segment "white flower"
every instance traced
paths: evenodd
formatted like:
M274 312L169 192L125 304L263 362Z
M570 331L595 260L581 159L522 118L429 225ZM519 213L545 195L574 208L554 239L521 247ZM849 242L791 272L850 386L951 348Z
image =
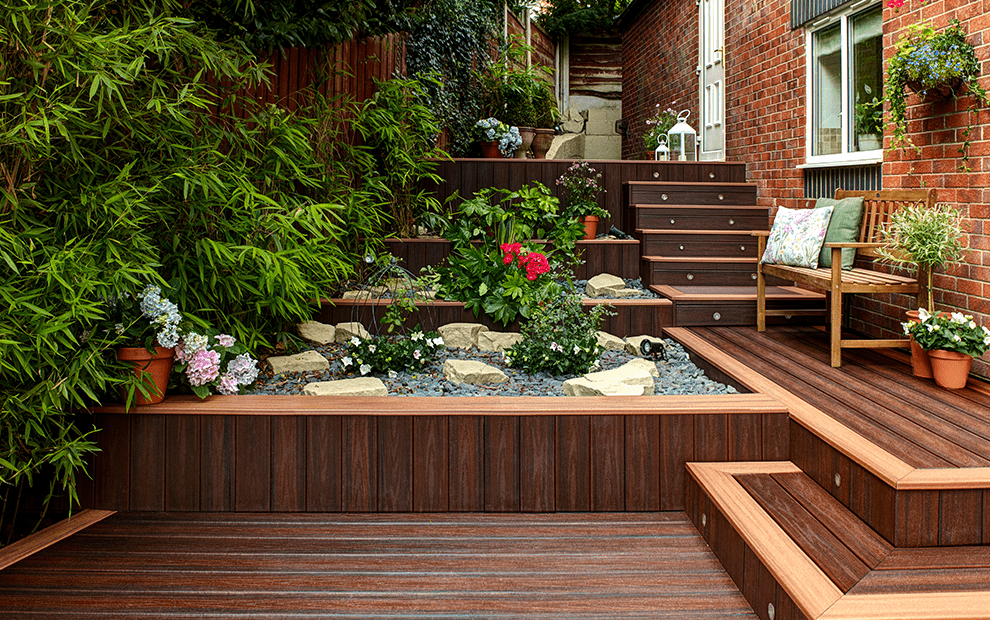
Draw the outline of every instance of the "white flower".
M421 359L421 353L420 349L416 349L413 353L413 358L417 360Z
M358 346L361 344L361 340L355 336L353 336L350 341L353 345Z
M961 340L961 337L957 334L955 335L953 335L953 341L958 342L962 341Z
M389 370L388 373L388 377L391 379L395 379L398 375L398 373L394 370Z
M359 369L362 376L368 374L371 370L371 366L366 364L362 364Z
M911 323L907 322L902 322L901 325L902 325L903 333L906 335L910 333L910 327Z
M370 344L368 348L369 350L369 352L374 353L376 350L376 345L372 344Z
M422 332L418 331L411 335L410 339L414 341L420 340L424 338L424 334Z
M563 351L563 347L557 343L555 342L551 342L549 346L550 350L553 351L558 351L562 352Z
M954 312L950 314L953 322L961 323L965 323L967 319L962 313Z
M445 345L444 344L443 338L438 336L433 341L434 345L439 346Z
M576 354L578 354L581 350L580 346L576 345L574 345L573 349L573 353Z
M976 323L975 322L971 320L968 325L969 328L972 329L976 329L977 327Z
M924 308L919 308L918 310L919 316L920 321L925 321L931 317L931 314Z
M348 356L343 356L340 361L343 367L346 368L350 366L353 362L352 358Z
M593 368L599 368L601 365L600 360L595 359L592 365Z

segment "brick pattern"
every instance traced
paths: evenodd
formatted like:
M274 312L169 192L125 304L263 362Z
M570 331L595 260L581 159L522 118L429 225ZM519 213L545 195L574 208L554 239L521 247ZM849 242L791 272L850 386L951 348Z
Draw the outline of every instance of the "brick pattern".
M624 159L644 159L647 152L642 140L647 128L646 121L655 111L656 103L663 108L671 107L677 110L690 109L692 119L698 119L698 83L696 74L698 39L697 8L693 0L679 0L675 2L655 2L647 6L629 26L623 35L622 58L622 111L628 124L622 150Z
M811 201L803 197L803 174L797 166L805 162L807 105L806 96L805 30L789 28L790 0L726 0L725 16L726 106L726 159L746 162L748 180L759 185L758 203L770 208L811 206ZM970 97L930 102L912 95L908 100L909 135L921 151L885 151L882 173L884 189L935 187L940 200L964 211L968 250L964 262L937 271L935 279L937 308L974 314L977 321L990 325L990 108L974 113L967 174L958 169L964 163L959 154L969 116ZM645 7L637 18L627 23L623 45L623 110L630 127L623 145L623 157L640 159L645 151L642 142L646 119L656 104L678 100L677 109L690 108L695 119L698 110L697 55L698 10L694 0L656 1ZM982 86L990 88L990 15L984 0L910 0L898 11L884 9L884 58L892 56L894 44L908 25L925 18L941 29L952 19L959 19L983 64ZM891 336L900 332L901 317L915 303L908 296L856 296L850 315L852 327L873 336ZM990 378L990 355L974 362L974 373Z

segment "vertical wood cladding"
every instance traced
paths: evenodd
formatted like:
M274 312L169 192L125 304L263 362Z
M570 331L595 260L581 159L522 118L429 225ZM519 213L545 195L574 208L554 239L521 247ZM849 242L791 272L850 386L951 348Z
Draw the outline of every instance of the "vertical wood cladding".
M786 418L786 413L667 415L406 415L153 415L97 414L99 454L95 458L94 491L84 507L118 510L252 512L461 512L651 511L684 509L685 462L702 459L724 461L741 450L747 458L779 453L779 446L755 445L753 441L787 441L787 435L761 433L772 417ZM967 506L977 499L959 497L951 502Z

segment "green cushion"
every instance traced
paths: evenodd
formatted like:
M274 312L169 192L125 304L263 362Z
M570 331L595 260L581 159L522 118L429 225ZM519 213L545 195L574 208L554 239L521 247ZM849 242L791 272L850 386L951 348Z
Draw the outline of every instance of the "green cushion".
M840 200L819 197L814 208L829 207L834 207L819 258L819 266L823 268L832 268L831 248L825 247L824 243L835 242L855 242L859 240L860 227L864 208L862 197L851 197ZM856 248L842 248L842 269L848 270L853 268L856 254Z

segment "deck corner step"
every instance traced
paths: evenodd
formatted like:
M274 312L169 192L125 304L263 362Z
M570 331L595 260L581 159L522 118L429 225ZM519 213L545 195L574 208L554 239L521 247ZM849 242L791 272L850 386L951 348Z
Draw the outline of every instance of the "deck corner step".
M790 462L762 462L758 463L688 463L687 513L751 605L763 617L770 605L776 605L776 620L791 618L818 618L885 558L892 550L891 545L862 522Z

